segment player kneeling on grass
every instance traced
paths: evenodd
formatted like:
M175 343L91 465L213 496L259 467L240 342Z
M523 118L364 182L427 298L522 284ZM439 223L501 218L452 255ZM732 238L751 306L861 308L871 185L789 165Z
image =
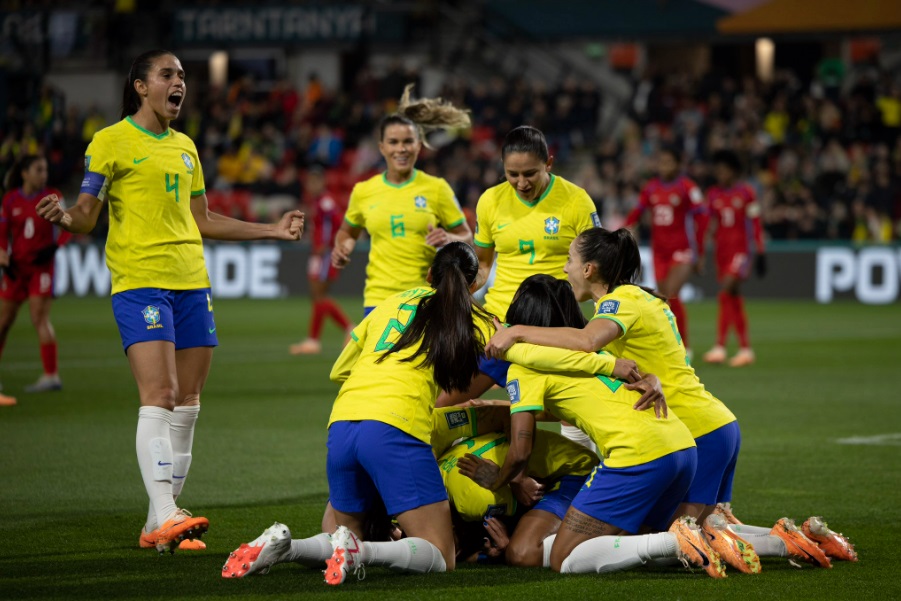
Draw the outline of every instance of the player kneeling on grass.
M478 271L478 261L472 248L462 242L452 242L438 251L427 276L432 289L414 288L383 301L353 332L352 338L331 370L331 380L343 383L329 421L327 465L330 499L338 526L331 537L325 577L327 584L342 584L350 571L362 578L364 565L378 565L418 573L452 571L456 563L448 497L430 443L432 428L431 413L439 389L458 390L470 386L491 327L490 318L472 299L470 290ZM272 556L293 548L287 528L277 523L247 547L242 546L222 569L225 577L250 567L250 562L272 562ZM386 542L362 542L363 523L376 496L383 498L388 515L394 515L408 539ZM326 534L300 541L309 545L312 562L324 560Z
M490 430L509 421L509 404L497 407L446 408L436 410L433 443L436 453L440 453L439 464L454 513L458 555L464 561L505 561L509 565L524 567L545 565L550 547L545 547L543 541L557 531L574 497L599 461L595 454L581 445L552 432L541 430L536 432L534 449L525 468L511 484L495 490L485 489L463 474L458 466L458 461L468 453L496 464L503 464L510 447L509 437L502 429ZM440 448L441 429L469 436L446 450ZM495 419L491 413L505 413L505 420ZM507 535L508 527L515 525L512 537Z
M726 576L719 555L710 548L693 520L686 518L672 523L672 517L691 483L697 464L696 445L689 431L675 415L668 415L661 394L651 407L635 407L642 395L626 388L625 383L602 376L568 375L537 371L514 363L509 369L507 390L511 401L511 446L502 467L469 454L459 461L460 470L488 489L497 490L523 471L534 450L536 413L546 411L577 426L590 436L599 449L604 464L597 466L573 501L554 540L543 543L550 546L549 566L557 572L573 573L618 571L657 560L676 559L704 568L715 579ZM584 317L567 283L545 275L534 275L523 282L506 316L510 323L546 327L584 327ZM636 533L648 530L670 532L642 535Z

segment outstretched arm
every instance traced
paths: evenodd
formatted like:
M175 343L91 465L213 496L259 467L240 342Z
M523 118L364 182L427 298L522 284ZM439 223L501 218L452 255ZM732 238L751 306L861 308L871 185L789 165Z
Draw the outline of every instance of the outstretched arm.
M191 198L191 211L202 236L209 239L235 241L258 240L276 240L295 241L301 238L304 227L304 214L298 210L287 211L277 223L269 224L251 223L235 219L210 211L206 194L202 193Z
M103 206L102 202L95 196L82 192L79 196L75 205L69 209L63 209L62 200L55 194L51 194L41 199L36 206L36 211L39 216L61 227L67 231L81 234L88 233L94 229Z

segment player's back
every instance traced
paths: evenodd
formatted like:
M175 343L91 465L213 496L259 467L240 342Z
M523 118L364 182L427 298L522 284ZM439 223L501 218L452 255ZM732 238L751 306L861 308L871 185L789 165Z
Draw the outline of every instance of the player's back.
M651 210L651 241L655 250L672 251L687 249L691 246L691 234L693 230L692 215L703 205L703 195L694 182L685 176L680 175L671 180L651 179L642 191L642 199Z

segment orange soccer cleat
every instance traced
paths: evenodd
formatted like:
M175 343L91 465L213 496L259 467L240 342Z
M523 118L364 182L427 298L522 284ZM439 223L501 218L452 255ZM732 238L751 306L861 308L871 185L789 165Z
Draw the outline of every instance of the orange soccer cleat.
M0 406L13 406L17 404L17 398L1 394L0 395Z
M331 537L333 556L327 560L325 575L325 582L330 585L339 585L344 583L350 570L361 581L365 576L365 569L362 558L363 554L363 544L352 531L344 526L339 526Z
M139 537L139 547L144 548L155 548L158 535L158 530L154 530L149 533L143 528ZM185 539L178 546L178 550L206 550L206 545L202 540L198 539L191 540Z
M818 567L831 568L831 562L821 548L800 530L790 518L780 518L769 533L782 539L790 556Z
M300 342L289 346L289 353L293 355L298 355L319 354L322 350L322 346L320 341L312 338L308 338Z
M283 562L291 547L291 534L289 529L283 524L276 522L258 537L249 543L242 544L235 551L231 552L222 569L222 578L240 578L254 574L267 574L273 565Z
M702 568L713 578L726 578L725 568L718 553L712 549L696 524L694 518L685 516L675 521L670 527L669 532L675 535L679 548L679 559L687 568L690 564Z
M194 517L187 511L183 509L177 509L168 520L157 529L156 548L161 554L166 551L173 553L183 540L199 538L208 530L209 522L205 517Z
M725 503L718 503L714 509L714 513L717 514L722 515L728 524L737 524L739 525L744 524L736 518L732 511L731 507L731 503L727 502Z
M728 528L728 524L722 515L714 513L707 517L702 528L709 544L721 557L730 566L744 573L753 574L761 573L761 565L759 557L754 549L753 545Z
M831 531L821 516L812 516L802 524L802 531L807 537L816 542L826 555L831 558L848 561L855 562L859 560L858 555L853 544L843 534Z
M727 357L726 349L720 345L716 345L703 355L702 360L706 363L720 364L724 363Z
M741 367L748 366L754 363L756 359L754 352L749 348L742 348L729 360L728 364L732 367Z

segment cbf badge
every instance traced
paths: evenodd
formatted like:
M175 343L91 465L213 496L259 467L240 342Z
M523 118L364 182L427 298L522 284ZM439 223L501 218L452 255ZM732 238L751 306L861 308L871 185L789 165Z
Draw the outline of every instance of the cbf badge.
M555 217L550 217L545 220L545 232L550 235L554 235L559 232L560 224L560 220Z
M421 209L425 209L427 205L427 201L425 197L423 196L416 196L414 199L415 207Z
M159 308L155 306L150 305L141 311L145 322L149 325L147 329L152 329L162 327L159 323L161 319Z

